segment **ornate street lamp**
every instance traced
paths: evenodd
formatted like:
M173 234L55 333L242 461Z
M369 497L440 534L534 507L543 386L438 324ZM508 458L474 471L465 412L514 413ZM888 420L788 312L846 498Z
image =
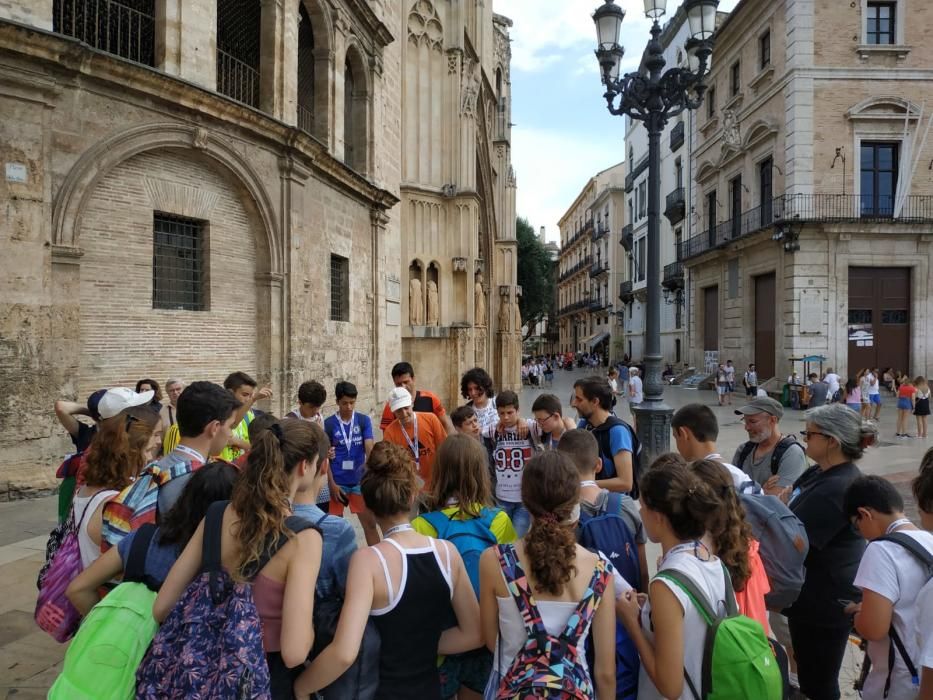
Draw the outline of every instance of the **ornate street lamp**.
M718 0L686 0L684 4L691 36L685 46L688 58L687 67L673 67L662 73L666 63L659 38L662 31L658 19L666 13L667 0L644 0L645 15L654 21L644 56L644 71L619 75L624 50L619 41L624 12L613 0L606 0L593 14L598 40L596 54L600 67L608 110L614 115L624 115L644 123L648 136L648 173L647 300L644 402L635 409L638 435L649 463L658 455L669 451L671 408L664 403L661 373L660 330L661 291L660 278L660 139L668 120L686 110L697 110L702 103L712 50Z

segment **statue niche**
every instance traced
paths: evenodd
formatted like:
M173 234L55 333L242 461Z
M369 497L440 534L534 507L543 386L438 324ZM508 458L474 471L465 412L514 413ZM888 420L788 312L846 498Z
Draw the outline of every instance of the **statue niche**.
M428 266L427 273L426 292L427 296L426 319L426 325L431 326L438 326L440 313L439 308L439 271L437 263L433 262Z
M498 315L498 331L505 334L511 330L510 323L512 315L510 305L510 295L507 293L500 296L500 303Z
M424 325L424 298L422 281L423 273L423 269L420 262L416 260L412 262L409 268L409 323L413 326L417 326Z
M486 303L485 292L483 284L484 279L482 273L477 273L475 277L474 292L474 325L477 327L486 327Z

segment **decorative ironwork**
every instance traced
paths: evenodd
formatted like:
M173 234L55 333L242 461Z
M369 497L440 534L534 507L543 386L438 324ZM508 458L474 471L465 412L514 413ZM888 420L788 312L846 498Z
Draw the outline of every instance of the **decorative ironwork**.
M298 127L308 133L313 133L314 113L314 74L315 66L313 30L311 21L303 2L299 2L299 9L298 46L297 57L298 65L297 88Z
M144 65L154 66L154 0L125 0L118 2L111 0L53 0L53 32L76 38L92 47Z
M685 189L681 187L676 188L666 196L666 204L664 214L669 220L671 225L675 225L684 219L685 213Z
M261 22L261 3L249 0L219 0L217 8L217 88L218 92L255 108L259 107L259 91L261 44L260 26Z
M685 131L684 122L680 120L672 129L670 133L670 151L675 152L685 143Z
M152 305L154 309L163 309L197 311L206 309L205 259L204 230L203 222L156 212L154 216L153 267L153 286Z
M682 261L676 261L665 266L663 270L662 285L665 289L676 289L684 287L684 267Z

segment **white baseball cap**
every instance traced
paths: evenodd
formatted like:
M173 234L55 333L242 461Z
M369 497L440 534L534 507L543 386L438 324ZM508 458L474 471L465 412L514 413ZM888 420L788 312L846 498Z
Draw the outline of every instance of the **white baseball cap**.
M115 416L127 408L148 404L156 393L152 390L139 393L125 387L118 387L107 390L98 403L98 413L102 419L107 419Z
M412 406L412 397L408 390L403 387L395 387L390 393L388 400L390 407L390 409L393 413L399 409Z

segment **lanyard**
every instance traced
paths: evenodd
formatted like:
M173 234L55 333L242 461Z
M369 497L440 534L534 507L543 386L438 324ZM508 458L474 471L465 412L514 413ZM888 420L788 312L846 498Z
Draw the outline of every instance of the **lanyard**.
M344 429L344 424L338 412L337 415L339 428L346 448L348 453L351 451L352 447L351 440L352 442L353 428L355 424L355 411L352 412L350 422L350 432L349 437Z
M203 455L194 449L182 444L178 444L175 448L175 450L184 454L191 458L192 461L197 461L204 464L206 461Z
M414 457L417 469L420 471L420 453L418 447L419 443L418 438L418 423L417 414L413 414L414 425L413 436L413 440L409 438L405 425L400 423L401 431Z
M906 518L903 518L896 520L889 525L885 532L885 535L888 535L895 531L899 528L908 525L912 524L910 520Z
M700 548L706 550L709 556L709 551L705 544L698 540L694 540L693 542L683 543L677 545L671 548L662 558L658 566L659 571L663 566L664 562L672 555L682 552L688 552L692 551L694 556L699 559L700 558L698 554Z
M580 487L582 488L590 486L598 486L597 482L594 480L584 480L580 482Z
M383 538L388 538L395 534L406 531L412 531L414 530L413 526L409 523L403 523L389 528L383 532Z

